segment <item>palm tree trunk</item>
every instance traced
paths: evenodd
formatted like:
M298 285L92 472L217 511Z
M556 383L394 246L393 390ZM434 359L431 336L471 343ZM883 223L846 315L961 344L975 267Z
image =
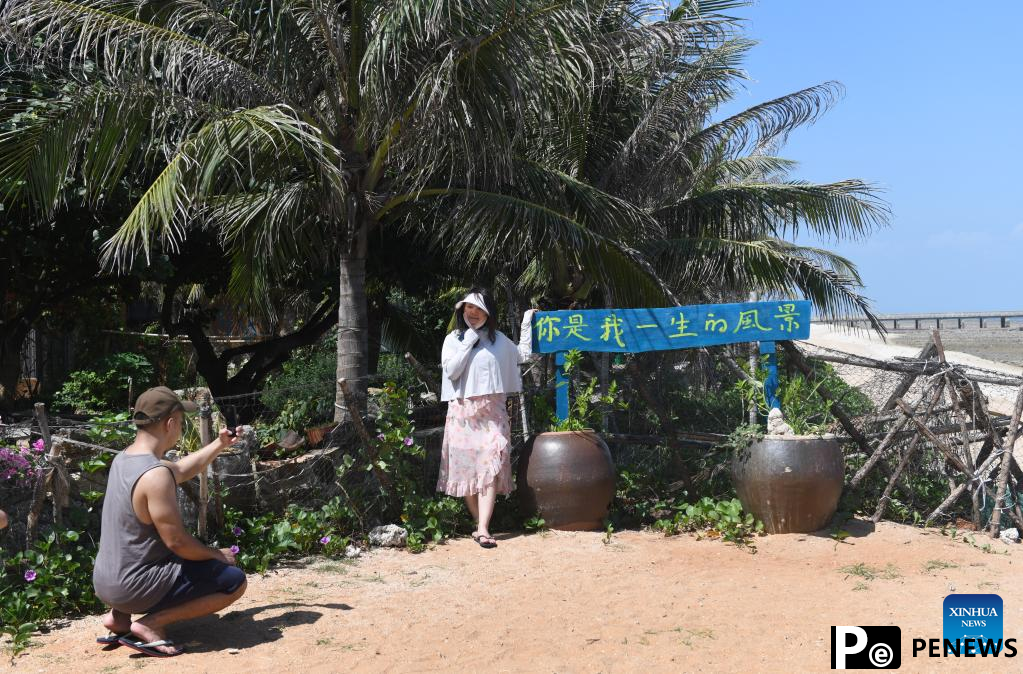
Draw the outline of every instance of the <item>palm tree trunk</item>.
M368 363L368 316L365 286L366 274L366 226L361 226L357 243L341 256L339 275L339 296L337 346L337 379L347 379L358 398L362 398L367 389ZM344 422L350 418L340 387L336 387L335 402L335 421Z

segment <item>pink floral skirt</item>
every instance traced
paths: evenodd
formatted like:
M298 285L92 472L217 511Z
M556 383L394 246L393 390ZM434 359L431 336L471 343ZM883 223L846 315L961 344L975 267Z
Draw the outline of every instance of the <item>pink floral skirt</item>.
M437 490L452 496L460 497L479 493L487 486L493 484L498 494L509 495L514 489L511 471L510 452L510 421L507 411L505 394L492 394L483 396L452 400L448 405Z

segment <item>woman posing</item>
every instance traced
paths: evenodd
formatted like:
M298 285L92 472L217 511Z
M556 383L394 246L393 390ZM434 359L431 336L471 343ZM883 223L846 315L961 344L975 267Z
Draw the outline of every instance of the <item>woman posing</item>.
M449 403L446 420L437 490L453 496L463 497L478 526L472 536L482 547L492 548L498 545L488 530L497 494L510 494L514 487L510 461L510 422L506 406L507 394L522 391L521 373L518 366L531 357L531 325L533 310L525 312L522 323L521 338L518 346L497 329L496 307L488 292L475 286L455 307L456 329L445 338L442 351L442 400Z

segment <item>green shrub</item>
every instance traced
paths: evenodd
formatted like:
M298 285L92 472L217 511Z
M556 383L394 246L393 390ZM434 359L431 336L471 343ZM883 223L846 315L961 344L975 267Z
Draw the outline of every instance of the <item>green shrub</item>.
M0 633L7 634L11 641L10 648L15 655L28 646L31 635L47 622L101 610L103 606L93 593L92 572L96 550L76 530L54 531L35 544L30 551L20 553L0 563Z
M124 409L135 402L129 400L129 379L134 396L152 386L154 381L154 369L147 357L137 354L124 352L107 356L98 362L91 368L72 372L53 398L53 405L59 409L65 409L80 413L88 413L95 414L117 409Z
M220 537L221 547L238 546L237 560L240 568L249 571L264 574L274 562L285 558L313 554L319 554L331 557L343 556L347 545L352 541L348 533L359 529L359 515L338 496L316 510L307 510L293 504L281 515L267 514L249 517L236 510L226 510L225 515L225 527Z
M718 501L705 497L694 503L682 503L672 504L670 509L672 513L656 521L652 527L669 535L673 535L683 532L696 532L703 536L722 539L740 546L748 546L755 551L751 541L754 535L763 533L763 523L758 521L750 513L743 513L741 503L735 498L725 501Z
M332 333L315 345L296 350L278 373L268 378L261 399L274 421L271 426L281 431L292 430L300 431L305 428L330 421L334 412L336 365L336 348Z

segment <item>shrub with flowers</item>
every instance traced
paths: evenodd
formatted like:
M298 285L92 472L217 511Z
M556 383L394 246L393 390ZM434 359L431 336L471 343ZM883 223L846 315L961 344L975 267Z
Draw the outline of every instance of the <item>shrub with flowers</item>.
M389 474L394 483L395 495L399 502L390 504L389 510L395 511L408 532L407 546L414 552L422 551L428 542L437 543L454 534L461 525L468 523L467 513L461 500L439 495L432 489L432 484L424 487L422 477L422 465L426 451L414 439L415 428L410 415L409 392L393 383L387 383L376 397L380 412L377 421L377 450L379 457L378 468Z
M44 459L43 454L45 450L43 440L39 439L31 443L26 441L20 442L14 447L0 446L0 484L18 487L29 487L33 485L40 467Z
M226 510L225 515L225 527L220 540L235 554L239 567L247 571L265 573L271 564L278 559L314 554L336 557L343 556L352 538L342 533L359 531L359 515L339 497L335 497L316 510L306 510L293 503L282 515L269 514L247 517L237 510Z
M15 655L28 646L30 637L44 623L102 609L102 605L93 594L92 578L93 560L96 552L95 545L89 537L73 530L51 532L35 544L31 550L0 561L0 634L6 634L10 640L10 649Z

